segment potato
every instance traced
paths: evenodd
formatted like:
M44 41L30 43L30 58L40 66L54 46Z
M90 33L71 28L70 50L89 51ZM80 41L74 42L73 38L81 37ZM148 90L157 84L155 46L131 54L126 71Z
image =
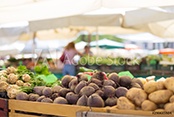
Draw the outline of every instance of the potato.
M126 94L126 97L136 105L139 106L141 106L142 102L147 99L147 95L145 91L139 88L131 88L131 90L130 88Z
M172 95L169 100L171 103L174 102L174 95Z
M164 81L158 81L156 82L157 90L161 90L165 89Z
M174 103L169 103L165 104L164 109L166 110L164 111L170 112L174 112Z
M135 106L130 100L125 97L120 97L119 99L118 97L117 104L118 109L131 110L135 110Z
M145 100L141 105L142 110L147 111L153 111L157 109L157 105L153 102L149 100Z
M173 91L174 93L174 77L169 77L168 79L167 77L164 83L165 87L169 90Z
M146 80L145 78L136 78L139 79L143 84L143 85L148 82Z
M169 99L173 94L173 92L169 90L160 90L156 91L152 93L150 93L148 97L149 99L150 100L157 104L167 103L169 100Z
M144 85L140 79L134 78L132 80L133 85L135 82L135 84L138 83L138 85L142 88L143 88L143 84Z
M157 83L153 81L150 81L145 84L144 85L144 89L147 94L148 92L148 94L153 92L157 90Z

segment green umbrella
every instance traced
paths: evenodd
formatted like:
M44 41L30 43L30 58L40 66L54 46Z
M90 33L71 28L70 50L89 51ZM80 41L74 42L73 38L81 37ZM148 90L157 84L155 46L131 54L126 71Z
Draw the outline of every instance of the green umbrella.
M92 47L97 47L97 46L101 48L111 49L120 48L124 48L124 44L122 43L121 43L114 41L106 39L101 39L103 40L93 41L90 43L91 48Z

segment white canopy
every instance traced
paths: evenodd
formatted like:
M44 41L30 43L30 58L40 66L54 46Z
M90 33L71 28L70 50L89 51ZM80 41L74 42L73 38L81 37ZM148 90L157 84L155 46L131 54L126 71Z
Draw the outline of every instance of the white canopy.
M10 44L2 45L0 48L0 56L12 55L19 54L22 49L24 48L25 44L21 42L17 41L19 42L15 42Z
M154 22L161 21L171 19L174 17L173 13L173 9L174 1L172 0L133 0L118 0L0 0L0 26L5 23L21 21L29 21L30 31L35 31L60 27L68 26L72 25L79 26L79 25L86 26L104 26L108 25L109 26L123 26L140 30L147 31L157 34L159 33L156 29L159 28L151 23ZM105 13L98 15L97 14L93 15L85 14L95 10L101 9L102 8L109 8L115 11L114 9L127 8L134 8L134 11L126 11L124 18L122 12L112 12L112 14ZM160 31L161 36L167 35L169 30L162 35L162 29ZM15 41L17 38L12 40L8 37L9 42ZM0 37L5 39L4 32ZM124 25L122 25L122 21L124 21ZM22 33L22 32L16 34L18 35ZM3 33L4 30L1 29ZM153 7L153 9L151 8L149 7ZM170 34L171 35L174 33Z
M76 49L81 50L85 49L83 48L89 43L82 41L75 44Z
M68 41L66 40L51 40L53 41L47 40L40 40L36 39L35 38L34 43L33 45L33 40L30 40L26 42L25 46L22 50L21 53L32 53L34 51L40 54L43 52L47 52L48 53L52 51L57 51L57 49L61 49L60 50L66 45L67 45ZM33 47L34 45L34 49Z
M140 33L136 34L131 34L117 35L116 36L120 38L132 41L139 42L153 42L151 43L155 42L153 43L157 42L155 43L160 42L165 42L165 40L164 39L149 33Z
M0 0L0 24L9 22L24 21L33 21L49 19L54 18L59 18L83 14L90 11L104 7L107 8L134 8L144 8L157 6L158 7L166 6L170 6L174 5L174 1L172 0L145 0L131 0L131 3L130 0L12 0Z
M43 20L33 21L29 22L29 25L30 31L36 31L46 29L52 29L60 27L77 26L119 26L121 25L121 21L122 15L120 14L116 14L112 15L82 15L72 16L60 18L56 18Z
M13 28L0 28L0 39L1 41L0 46L6 44L10 44L16 41L22 33L27 33L28 31L28 27L20 27L16 28L12 27Z

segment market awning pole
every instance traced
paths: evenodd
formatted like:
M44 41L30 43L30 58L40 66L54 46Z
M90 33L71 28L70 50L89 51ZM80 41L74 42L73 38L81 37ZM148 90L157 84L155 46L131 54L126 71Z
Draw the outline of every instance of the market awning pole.
M87 44L89 47L91 40L91 32L88 32L88 44Z
M99 37L98 30L98 26L96 26L96 52L98 56L98 51L99 47L98 44Z
M33 64L35 61L34 57L35 59L35 55L36 43L36 32L33 33L33 38L32 51L32 60Z

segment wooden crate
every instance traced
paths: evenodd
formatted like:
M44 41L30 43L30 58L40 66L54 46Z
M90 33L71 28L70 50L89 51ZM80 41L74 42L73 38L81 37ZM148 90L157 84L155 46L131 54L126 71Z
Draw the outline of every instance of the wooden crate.
M150 111L134 110L125 110L113 109L113 107L110 108L112 109L107 109L107 111L105 113L101 112L91 112L85 111L77 112L77 117L174 117L174 112L163 112L157 111L159 112Z
M8 117L8 99L0 98L0 117Z
M9 113L9 117L37 117L45 115L44 117L172 117L174 116L174 112L172 113L159 113L151 111L133 110L118 110L118 109L114 107L98 108L91 108L83 106L69 105L62 104L44 103L39 102L23 101L9 99L9 108L10 112ZM0 117L4 117L2 116L0 116Z
M64 116L69 117L76 117L76 113L80 111L89 111L90 109L89 107L73 105L59 104L48 103L34 102L28 101L24 101L9 99L9 108L10 112L9 113L9 117L37 117L43 115L60 117ZM91 110L95 112L106 112L106 108L92 108Z
M135 116L137 115L123 114L109 113L105 113L99 112L101 113L97 112L92 112L85 111L81 112L77 112L77 117L148 117L146 116L142 116L144 115L140 116L142 115Z
M135 117L145 117L143 116L148 117L174 117L174 112L169 112L155 111L157 112L153 111L149 111L137 110L121 110L114 107L112 107L106 111L109 113L115 114L119 114L123 115L119 117L129 117L126 115L130 115L130 117L134 116Z

